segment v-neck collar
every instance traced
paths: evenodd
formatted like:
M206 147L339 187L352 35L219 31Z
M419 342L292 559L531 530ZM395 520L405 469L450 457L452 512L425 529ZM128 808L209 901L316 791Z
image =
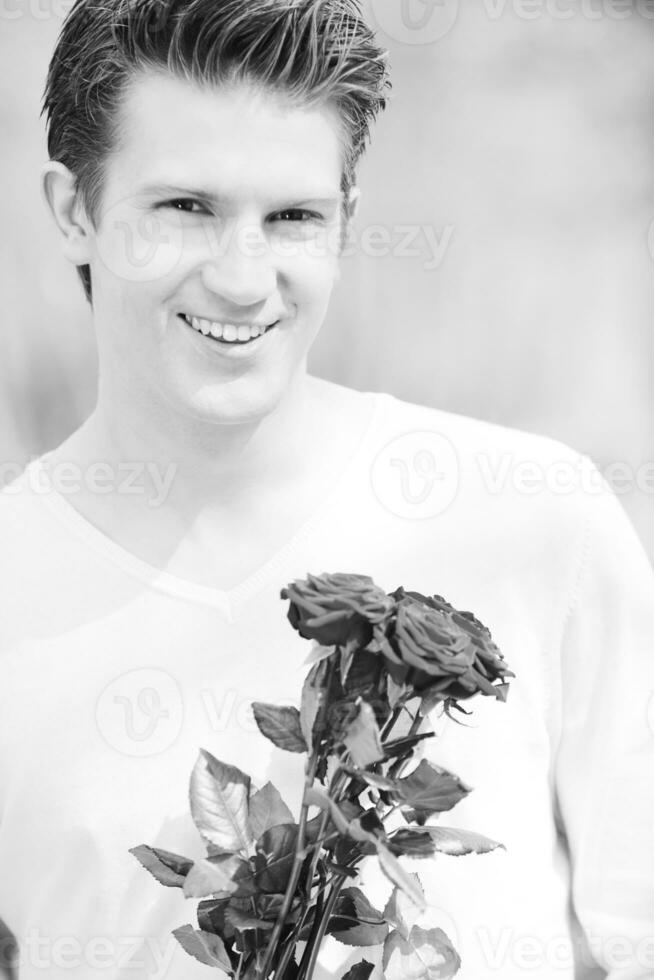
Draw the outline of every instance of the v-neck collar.
M189 601L211 606L221 612L229 622L236 620L244 605L279 571L318 524L353 476L376 430L386 395L382 392L363 392L371 404L366 427L355 450L329 491L316 507L314 511L276 552L243 580L229 589L219 589L193 582L158 568L128 551L83 517L52 484L42 463L46 461L51 453L46 453L31 462L23 476L30 470L41 488L38 495L57 518L96 552L131 576L145 583L150 587Z

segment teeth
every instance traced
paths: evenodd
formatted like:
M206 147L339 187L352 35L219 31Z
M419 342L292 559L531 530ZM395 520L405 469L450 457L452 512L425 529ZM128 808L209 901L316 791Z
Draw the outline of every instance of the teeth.
M226 342L247 341L262 335L266 330L264 326L224 324L193 316L185 315L186 321L196 330L206 336L210 335L216 339L221 339Z

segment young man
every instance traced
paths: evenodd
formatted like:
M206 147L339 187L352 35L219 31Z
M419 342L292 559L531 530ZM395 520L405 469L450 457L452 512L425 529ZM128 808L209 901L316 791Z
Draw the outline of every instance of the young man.
M195 906L176 889L162 889L127 851L141 842L200 859L205 851L188 812L187 783L200 746L248 771L258 786L270 778L297 809L301 791L301 758L273 750L251 722L250 701L297 701L307 646L288 627L279 588L311 571L363 572L382 585L438 593L486 622L516 675L507 704L476 703L467 728L441 718L432 756L475 788L450 819L503 842L507 848L479 858L445 858L416 865L432 905L432 921L445 927L462 956L462 980L595 977L638 980L654 974L653 730L654 581L648 560L623 512L589 460L551 440L321 381L307 374L306 355L321 325L338 271L338 251L356 203L355 170L373 117L383 107L386 78L383 55L352 0L79 0L67 19L50 67L46 97L50 157L42 182L67 258L79 268L93 312L101 368L96 409L61 446L35 462L0 497L2 615L0 619L0 913L17 939L20 980L84 978L192 980L212 973L180 949L170 931L194 919ZM327 941L317 977L341 977L361 953ZM388 885L372 867L365 872L370 893L384 903ZM530 480L497 481L505 463L530 467Z

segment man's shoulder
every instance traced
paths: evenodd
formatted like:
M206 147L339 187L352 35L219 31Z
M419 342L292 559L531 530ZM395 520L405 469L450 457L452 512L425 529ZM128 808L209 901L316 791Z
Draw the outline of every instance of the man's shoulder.
M12 529L16 532L28 530L37 515L42 512L42 492L44 488L40 478L40 469L41 457L34 457L20 469L11 473L10 478L0 485L0 524L2 525L3 541L5 532L11 533Z
M63 585L63 570L66 566L66 557L59 538L57 525L40 490L37 473L38 458L30 463L19 474L12 474L11 479L0 488L0 540L2 544L2 559L0 566L0 654L4 655L9 649L18 648L25 636L37 629L42 609L50 603L52 595Z
M11 552L21 545L26 548L30 539L37 540L43 533L43 524L48 522L47 512L36 481L34 460L25 466L20 473L12 474L9 480L0 485L0 537L4 554ZM5 566L4 560L1 564Z
M527 429L523 429L402 399L385 392L378 395L385 403L385 420L389 435L399 437L403 434L432 434L450 442L453 448L462 461L478 459L482 453L495 458L506 456L516 462L526 463L531 461L542 465L569 464L577 465L588 457L579 450L559 439Z
M520 533L543 540L553 533L564 538L575 534L585 521L590 500L613 495L592 459L586 454L563 441L546 435L412 402L384 393L381 397L384 410L376 461L373 465L375 478L389 494L394 480L405 496L425 498L420 513L431 514L435 508L450 519L457 515L466 520L492 521L510 529L513 535Z
M590 520L602 510L615 515L616 505L613 495L591 458L563 441L537 433L384 395L384 426L376 458L372 465L372 479L376 494L400 516L424 519L421 527L426 531L432 526L440 542L444 530L471 548L473 541L500 550L511 566L540 568L555 578L566 573L571 555L583 546Z
M3 560L0 564L0 582L7 587L7 580L16 580L19 574L27 573L35 565L42 570L52 564L65 546L66 539L61 522L58 518L53 500L53 489L41 467L41 457L34 457L22 471L0 487L0 538L2 542Z

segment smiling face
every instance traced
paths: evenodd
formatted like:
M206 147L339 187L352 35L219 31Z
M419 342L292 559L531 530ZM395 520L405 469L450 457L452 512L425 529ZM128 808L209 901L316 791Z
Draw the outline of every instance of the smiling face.
M306 355L324 319L336 275L341 228L343 151L338 116L332 107L306 108L285 104L279 96L247 86L205 88L169 75L154 72L133 77L124 99L119 122L120 143L105 165L101 208L88 242L100 367L100 390L128 398L137 393L140 404L158 404L208 422L246 422L271 412L305 364Z

